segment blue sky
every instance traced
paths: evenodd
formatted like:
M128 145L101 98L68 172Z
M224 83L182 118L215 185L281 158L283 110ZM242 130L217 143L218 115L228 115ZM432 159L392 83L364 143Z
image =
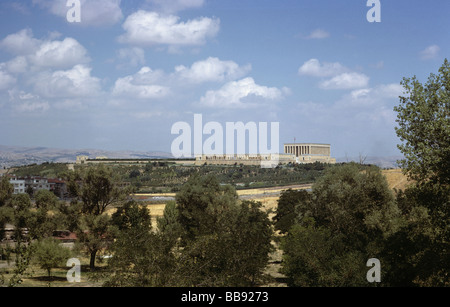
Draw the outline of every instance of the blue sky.
M402 92L400 80L416 75L423 82L442 65L450 50L450 0L421 1L381 0L381 22L368 22L366 15L370 8L365 0L332 1L324 0L80 0L80 22L68 22L66 0L31 0L17 1L3 0L0 4L0 145L53 147L57 148L154 151L170 152L172 142L177 136L171 134L171 126L179 120L193 124L193 114L202 114L203 122L216 121L225 126L225 122L280 122L280 151L286 142L308 142L331 143L333 157L366 155L371 156L388 156L400 154L395 146L399 141L394 132L396 114L393 110Z

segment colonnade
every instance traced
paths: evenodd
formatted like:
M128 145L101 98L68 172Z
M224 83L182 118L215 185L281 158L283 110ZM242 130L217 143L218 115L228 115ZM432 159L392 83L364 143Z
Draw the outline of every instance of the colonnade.
M287 154L293 154L296 156L304 155L308 155L311 154L311 145L284 145L284 152Z

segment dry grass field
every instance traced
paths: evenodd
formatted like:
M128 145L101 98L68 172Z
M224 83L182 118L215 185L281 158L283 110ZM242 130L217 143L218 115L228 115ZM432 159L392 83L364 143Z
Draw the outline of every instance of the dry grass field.
M382 170L383 176L384 174L386 178L390 188L392 189L403 190L409 185L413 183L413 181L409 180L406 175L404 175L401 169L390 169L388 170Z

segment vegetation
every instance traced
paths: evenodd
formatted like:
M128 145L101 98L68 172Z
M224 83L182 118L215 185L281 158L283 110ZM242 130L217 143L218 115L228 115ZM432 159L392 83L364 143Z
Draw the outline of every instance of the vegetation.
M259 284L263 275L263 270L267 265L269 253L271 249L272 228L266 212L262 212L260 203L248 201L238 202L234 188L220 186L214 176L203 177L193 176L177 195L177 202L170 203L166 208L163 217L158 220L158 229L151 231L150 217L145 208L141 208L135 203L129 203L112 216L116 229L122 230L113 246L114 256L109 264L114 273L105 284L109 286L246 286Z
M268 169L257 166L242 165L238 164L230 166L207 165L197 166L188 166L178 165L173 162L168 161L162 162L150 161L145 164L128 165L112 164L106 164L108 168L116 175L118 181L129 184L139 192L143 193L164 192L178 192L191 176L195 175L206 176L210 174L216 176L220 183L233 185L236 189L268 187L307 183L311 183L321 176L326 168L330 167L330 165L317 162L312 164L294 164L280 166L274 169ZM24 166L15 168L14 173L18 176L27 176L32 175L63 178L65 178L69 172L66 164L54 163L45 163L47 164ZM76 172L83 172L93 166L92 165L75 165Z
M285 255L283 271L288 277L290 286L358 286L367 285L365 261L371 258L379 256L383 240L396 230L399 213L394 197L379 169L375 167L364 167L354 164L349 164L344 166L331 169L313 185L311 196L307 197L301 194L296 195L298 202L289 201L288 205L296 214L296 219L290 219L292 225L283 240L282 245ZM278 228L287 229L286 222L280 219L277 223ZM286 202L286 198L283 194L279 203ZM282 210L287 204L279 206ZM284 193L293 193L288 191Z
M51 270L56 267L64 265L70 257L70 251L66 248L62 246L54 239L50 237L47 237L36 242L36 247L34 256L40 267L48 272L48 277L51 277Z

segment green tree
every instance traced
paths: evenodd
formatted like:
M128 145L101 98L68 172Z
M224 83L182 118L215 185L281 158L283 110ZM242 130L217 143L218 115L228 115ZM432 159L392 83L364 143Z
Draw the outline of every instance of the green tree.
M47 270L48 277L51 277L51 269L64 265L66 261L70 258L70 251L66 248L60 245L61 244L52 238L46 238L41 240L34 243L36 246L34 256L37 262L41 268Z
M398 126L395 130L402 143L397 146L406 158L399 161L402 168L414 179L420 182L430 180L444 184L450 184L450 64L446 58L437 75L432 73L425 84L420 83L415 76L411 78L403 78L402 85L404 89L404 96L400 96L400 104L393 109L397 112L397 120Z
M179 220L184 232L188 234L184 239L184 244L177 255L177 270L179 286L245 286L254 285L261 279L263 270L267 265L269 253L272 249L271 241L273 230L267 212L261 211L262 203L246 201L239 203L235 190L230 186L221 186L215 176L192 177L181 189L176 197Z
M348 249L343 241L344 237L342 234L336 235L329 228L317 226L313 218L306 218L301 225L297 224L293 225L288 233L282 241L281 249L284 251L282 271L288 278L288 286L303 287L338 286L343 287L368 285L363 271L367 270L364 263L368 260L363 253Z
M437 75L431 73L426 84L421 84L416 77L403 79L402 84L406 95L400 97L400 104L393 109L397 112L397 120L399 127L395 130L401 142L398 146L405 158L399 163L414 183L404 191L400 191L397 196L397 202L402 213L403 223L398 232L388 238L383 256L388 269L385 276L387 281L392 285L425 286L450 286L449 266L450 260L449 248L450 236L450 188L449 183L450 161L450 66L446 58Z
M36 206L39 209L51 210L56 208L57 207L58 199L55 194L47 190L40 190L35 193L34 198Z
M179 221L179 214L176 205L176 201L168 201L165 206L163 216L157 218L157 228L160 233L164 234L164 238L165 238L173 244L175 244L175 241L182 236L183 228Z
M385 238L395 233L401 225L400 212L395 201L393 194L379 168L375 167L365 167L352 163L327 169L326 173L312 186L312 197L309 206L299 207L298 222L294 225L295 229L289 232L282 244L284 248L284 271L290 280L291 285L303 285L309 281L314 285L328 286L333 285L367 285L365 278L367 268L363 269L368 258L379 257L384 247ZM302 265L302 274L309 277L300 282L296 274ZM318 267L322 259L338 259ZM317 259L306 259L309 253L313 255L318 254ZM299 250L306 245L307 249Z
M14 188L12 184L11 185L7 176L3 176L0 181L0 241L4 236L4 227L6 223L12 219L12 215L11 208L7 206L7 204L10 200L13 194L14 190Z
M68 187L71 195L76 196L80 203L74 206L80 210L76 225L71 224L71 227L76 227L77 236L90 255L90 269L94 272L96 256L98 252L107 247L109 241L108 224L110 219L105 213L106 209L113 205L119 205L127 199L132 191L130 187L123 187L120 183L119 179L110 168L108 168L103 165L99 165L94 167L89 167L81 172L71 172L67 174L69 181ZM64 211L72 215L77 212L68 209Z
M176 199L178 214L178 218L180 223L184 229L188 238L191 239L204 233L209 233L217 221L218 215L221 211L227 210L231 206L235 204L238 198L235 189L228 185L222 186L214 175L200 176L194 175L183 185L181 189L176 195Z
M294 224L298 216L299 212L304 212L305 208L309 207L309 203L311 202L311 195L308 191L304 190L295 190L289 189L282 192L277 202L276 216L274 216L275 228L281 232L279 233L287 233ZM304 208L300 210L300 206Z
M52 235L52 234L58 227L59 217L60 213L58 210L58 198L51 192L47 190L40 190L35 193L35 200L36 208L33 210L31 210L31 215L29 221L29 231L32 239L38 239L47 237Z
M14 236L16 241L12 251L15 255L15 266L12 277L10 279L9 286L13 287L18 285L22 282L22 277L25 273L31 261L34 249L31 243L31 237L27 232L30 228L32 216L32 206L30 198L28 194L15 194L7 201L5 210L7 211L8 220L14 227Z
M220 287L229 286L233 287L254 286L261 282L264 269L268 266L269 254L273 249L271 242L273 231L266 212L261 211L261 203L252 201L245 201L232 209L220 212L215 227L207 233L202 234L191 240L181 249L177 258L178 264L177 273L178 286L197 286Z
M1 207L5 206L7 202L11 197L13 195L14 189L13 185L9 182L9 180L7 176L2 176L0 182L0 207Z
M168 240L163 240L160 234L152 232L151 217L147 208L135 202L127 202L124 206L118 209L112 216L112 224L116 231L116 239L111 248L113 256L109 262L110 273L104 286L161 286L170 285L170 281L173 277L173 272L175 267L174 256L167 244Z

